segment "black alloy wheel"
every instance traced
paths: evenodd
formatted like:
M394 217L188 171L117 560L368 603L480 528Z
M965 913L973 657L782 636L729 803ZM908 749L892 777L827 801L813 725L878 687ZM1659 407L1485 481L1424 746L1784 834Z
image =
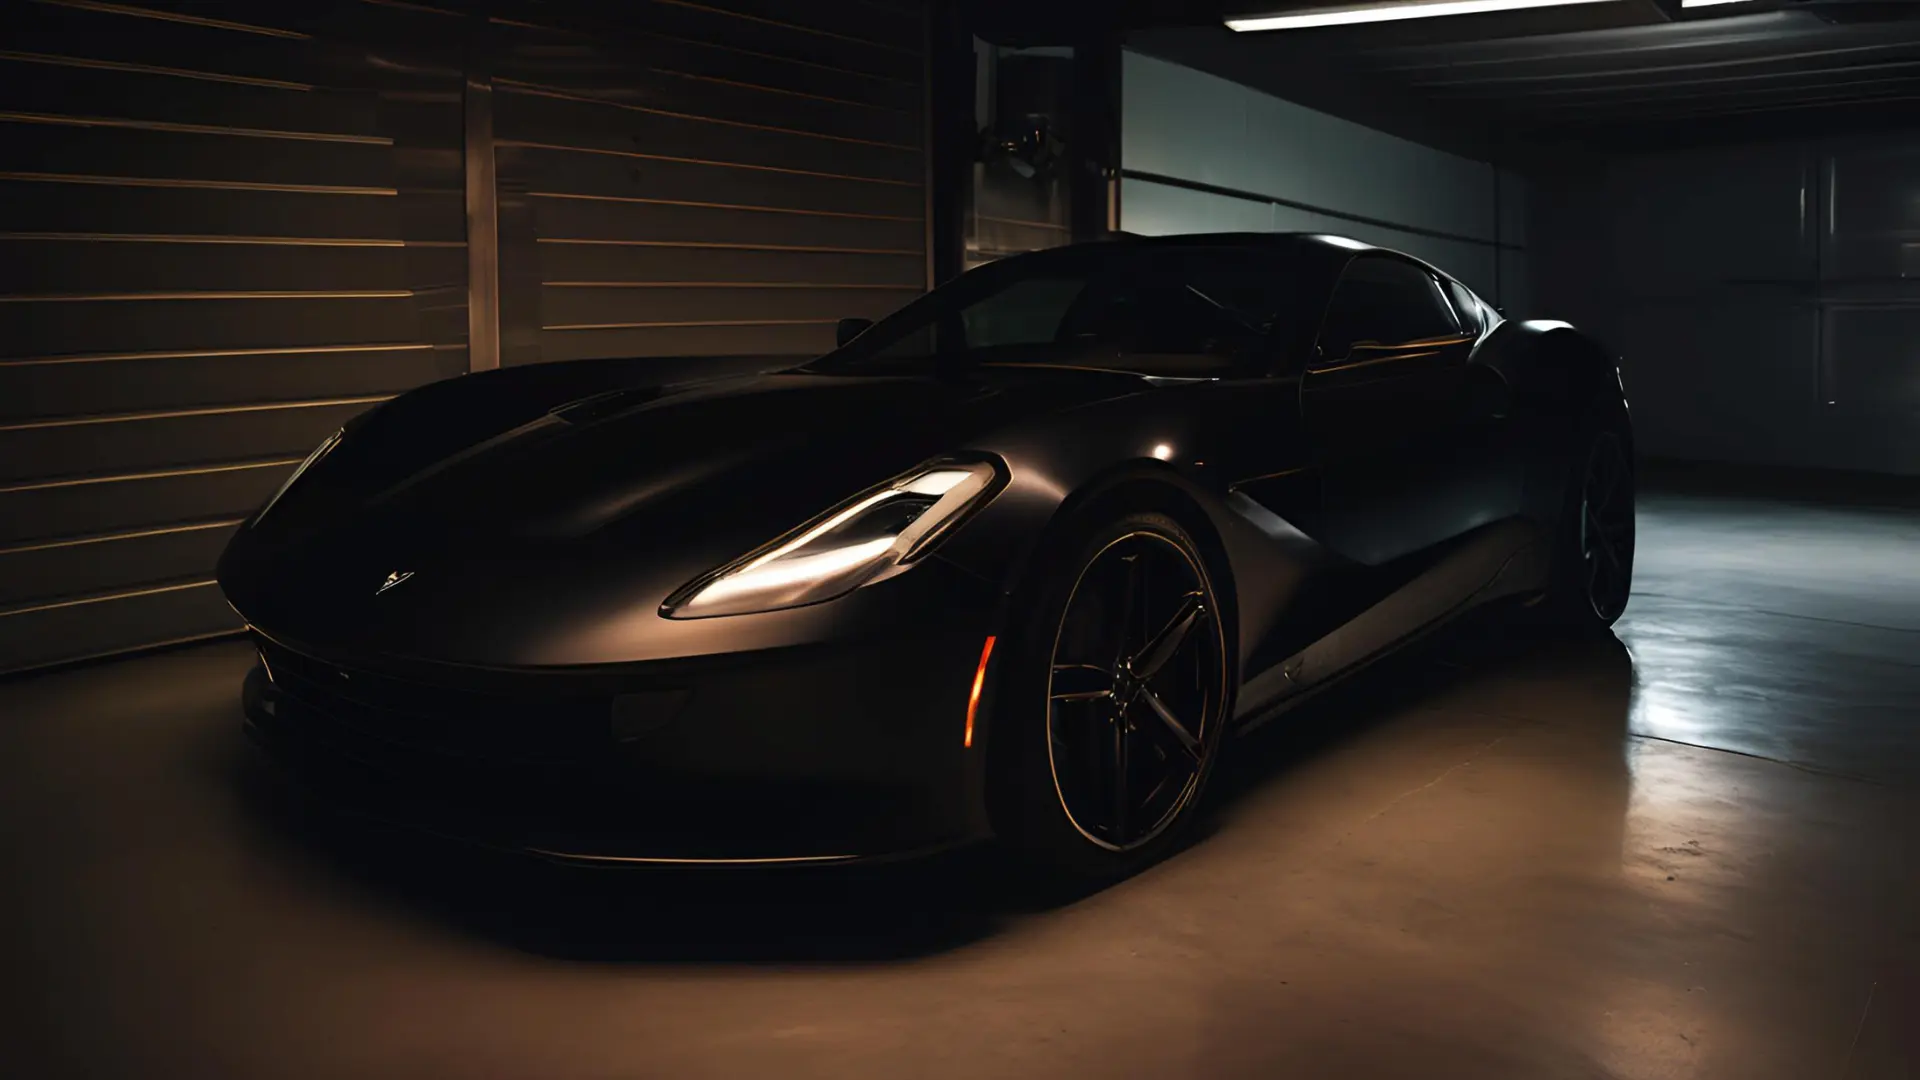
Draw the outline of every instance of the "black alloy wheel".
M1120 854L1140 851L1167 834L1196 801L1209 773L1226 720L1227 672L1222 616L1206 572L1187 538L1176 529L1133 526L1113 531L1084 564L1066 598L1052 641L1046 688L1046 762L1059 812L1077 836L1104 852Z
M1606 625L1616 621L1626 607L1631 589L1635 539L1635 515L1632 467L1622 440L1616 432L1601 431L1588 451L1581 479L1578 530L1578 546L1584 598L1594 617Z

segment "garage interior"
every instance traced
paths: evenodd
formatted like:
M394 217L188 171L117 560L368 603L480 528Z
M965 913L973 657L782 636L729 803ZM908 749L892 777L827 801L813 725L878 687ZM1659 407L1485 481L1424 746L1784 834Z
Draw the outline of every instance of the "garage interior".
M1344 26L1235 32L1228 20L1328 8L1328 3L821 0L121 2L26 0L6 7L0 97L0 863L5 869L0 1050L15 1076L1399 1076L1908 1078L1920 1073L1920 130L1920 6L1876 0L1620 0ZM238 684L253 656L211 576L224 540L344 418L425 382L517 364L600 359L611 383L775 369L830 348L839 317L878 317L972 265L1110 232L1327 231L1410 252L1456 274L1513 317L1571 320L1619 354L1642 457L1638 574L1627 614L1604 641L1542 642L1491 616L1459 627L1237 746L1197 844L1140 876L1087 896L1038 894L987 850L841 874L606 874L528 865L339 822L270 781L239 736Z

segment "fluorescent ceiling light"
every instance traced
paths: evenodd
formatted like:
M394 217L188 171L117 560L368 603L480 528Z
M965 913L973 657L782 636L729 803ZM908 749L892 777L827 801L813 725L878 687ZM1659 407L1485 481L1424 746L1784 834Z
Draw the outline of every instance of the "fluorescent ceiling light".
M1230 29L1243 32L1294 29L1380 22L1606 2L1614 0L1406 0L1406 2L1373 3L1313 9L1266 16L1236 18L1225 21ZM1708 2L1728 2L1728 0L1708 0Z
M1731 3L1753 2L1753 0L1681 0L1681 8L1692 8L1712 6Z

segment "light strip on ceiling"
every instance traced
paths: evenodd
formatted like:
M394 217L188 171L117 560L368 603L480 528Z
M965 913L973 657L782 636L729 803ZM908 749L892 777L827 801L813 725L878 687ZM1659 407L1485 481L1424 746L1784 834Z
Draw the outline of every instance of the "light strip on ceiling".
M1608 2L1617 0L1407 0L1407 2L1375 3L1314 9L1271 15L1228 19L1225 24L1234 31L1247 32L1298 29L1459 15L1490 13L1516 10Z
M1693 8L1713 6L1734 3L1754 2L1754 0L1681 0L1681 8Z

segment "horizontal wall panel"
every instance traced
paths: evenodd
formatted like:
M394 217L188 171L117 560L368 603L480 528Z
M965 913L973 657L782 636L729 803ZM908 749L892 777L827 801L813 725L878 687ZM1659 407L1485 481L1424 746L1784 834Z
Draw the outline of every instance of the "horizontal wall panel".
M309 405L195 415L172 416L41 427L0 427L0 485L45 478L79 477L194 464L234 457L260 458L304 454L351 417L371 407L376 401Z
M523 10L542 30L498 25L494 131L503 190L528 192L526 215L517 202L503 215L502 248L516 275L504 283L508 323L540 326L532 345L511 348L505 362L616 356L723 355L772 351L818 352L838 318L890 313L925 286L924 13L920 5L871 11L859 5L777 5L729 10L727 0L651 0L617 7L563 2ZM563 32L571 15L579 17L578 33ZM527 341L526 331L508 332L507 341Z
M1126 168L1266 195L1356 215L1489 241L1497 234L1492 167L1300 106L1209 74L1129 51L1123 57L1122 156Z
M232 522L251 513L326 433L376 401L466 369L468 64L484 58L497 185L503 363L619 355L657 357L663 378L777 367L828 349L838 317L885 315L925 287L924 6L914 0L808 5L782 0L506 0L477 20L468 4L343 3L198 0L190 5L73 1L14 5L0 55L0 415L0 671L232 629L238 622L206 580Z
M449 179L463 169L462 159L457 155L450 158L437 152L431 155L435 160L431 169L416 160L424 155L398 152L396 170L403 174L399 178L399 193L395 200L399 218L397 231L381 235L398 236L410 245L421 244L458 245L464 249L466 239L465 192L460 187L428 188L419 185L419 174L436 171Z
M764 81L750 84L696 78L648 67L623 67L618 54L609 57L607 71L591 69L500 73L497 84L504 91L533 96L549 93L610 100L612 108L633 107L709 118L711 122L808 132L851 140L888 142L918 147L925 128L918 109L878 106L785 91ZM647 115L634 108L624 109L637 115Z
M1747 458L1772 464L1790 464L1803 452L1804 417L1814 412L1818 374L1814 363L1819 337L1819 313L1813 305L1785 303L1763 297L1710 298L1705 296L1661 302L1641 301L1624 310L1617 345L1622 357L1622 376L1634 409L1636 441L1641 452L1651 456L1736 461L1760 447L1764 456Z
M813 63L803 58L787 58L710 41L699 41L651 32L636 20L633 33L614 48L615 63L627 68L642 68L666 77L684 78L701 85L731 85L790 95L893 109L918 116L922 106L918 73L909 78L886 77ZM567 70L565 65L529 53L509 56L504 74L523 76L532 82L550 81L551 72Z
M185 640L243 629L243 624L211 582L180 588L164 585L148 587L168 590L55 608L0 615L0 656L16 669L117 652L172 640ZM156 638L157 631L169 636Z
M345 289L407 289L407 266L395 256L399 241L366 239L355 243L302 243L298 237L262 238L255 242L238 242L229 235L167 241L167 234L63 233L17 234L0 234L0 295L59 293L241 290L318 291Z
M254 84L243 86L143 72L72 66L44 61L19 62L10 46L0 46L0 111L47 112L187 124L347 134L378 134L377 100L367 95L333 93L322 88L292 89Z
M1613 165L1609 183L1624 196L1610 224L1614 263L1631 271L1620 283L1631 294L1649 297L1677 297L1734 283L1811 283L1817 274L1812 160L1799 154L1768 153L1750 148L1716 148L1671 156L1626 157Z
M174 233L196 235L295 235L326 238L399 237L401 201L392 194L347 194L143 186L110 182L121 173L80 175L95 182L0 180L0 232ZM420 239L464 239L464 220L456 217L457 229Z
M918 250L901 253L863 253L759 250L733 247L645 246L616 242L577 243L543 242L539 245L542 276L546 281L671 281L675 280L819 282L894 285L917 291L925 280L924 260Z
M6 50L172 69L233 77L312 83L320 79L326 67L313 58L310 44L297 38L280 38L168 20L135 17L119 12L40 3L17 3L9 6ZM252 17L235 20L263 25L271 20L261 18L265 6L255 3Z
M237 527L230 520L140 530L133 533L0 549L0 611L65 596L78 596L130 589L154 582L204 577Z
M548 358L557 360L617 356L727 356L750 354L787 358L786 364L825 354L834 347L836 319L819 319L787 324L759 325L658 326L547 333L543 345Z
M417 321L410 297L359 297L105 301L0 302L0 348L15 356L132 351L190 347L211 348L323 345L415 339Z
M421 346L343 351L237 352L231 355L135 356L112 360L34 364L0 364L0 423L100 413L137 412L268 401L335 398L375 393L397 393L436 379L464 372L464 353Z
M46 481L0 485L0 544L14 545L31 541L134 530L168 524L248 516L258 509L313 447L308 447L286 458L260 462L242 462L80 482Z
M852 316L877 318L893 312L918 295L918 289L837 289L816 287L784 288L746 287L722 288L696 285L666 288L564 288L548 286L542 289L541 309L548 326L655 321L714 321L817 318L824 311L840 312L835 318Z
M536 96L505 85L496 90L495 132L499 138L602 150L637 152L701 160L726 165L813 172L862 180L888 180L917 185L924 175L924 163L916 147L899 147L852 142L767 128L758 128L623 109L614 105Z
M378 4L199 0L190 5L72 1L12 5L0 45L0 671L201 634L236 622L210 586L172 587L208 579L229 523L253 511L327 432L376 401L466 368L465 64L473 20Z
M1898 305L1852 306L1836 305L1827 309L1825 351L1827 366L1825 393L1828 400L1844 404L1849 411L1901 415L1912 428L1920 428L1920 297Z
M897 48L918 49L921 33L919 12L910 5L879 0L849 0L839 3L797 4L785 0L701 0L699 5L749 18L758 18L815 31L842 35L867 41L889 44Z
M787 11L772 21L761 21L721 11L718 5L681 4L662 0L648 0L643 9L629 13L629 17L657 32L697 41L720 41L737 48L813 63L832 69L917 83L924 69L917 39L910 41L903 37L892 43L872 42L808 31L809 13L823 5L785 5Z
M392 187L389 147L380 144L256 138L230 135L12 122L0 116L0 137L8 141L9 168L49 173L288 185L304 188L316 186Z
M644 160L630 156L512 146L500 149L509 170L513 160L524 160L535 191L686 203L757 207L770 211L808 211L907 218L918 221L924 216L921 189L912 185L878 184L844 177L764 172L689 161ZM777 222L761 221L769 227L779 227Z
M1268 231L1272 229L1272 204L1195 190L1134 178L1122 180L1121 202L1127 231L1148 235L1202 232Z
M1415 255L1454 275L1494 305L1524 317L1525 292L1506 273L1525 249L1528 186L1518 175L1312 110L1218 77L1129 51L1124 54L1122 157L1127 174L1121 204L1123 229L1154 234L1241 230L1332 233ZM1217 188L1208 192L1154 181L1152 175Z
M1910 284L1920 278L1920 167L1920 151L1910 139L1838 147L1828 162L1827 179L1833 211L1829 216L1829 234L1827 239L1828 277L1846 280L1896 279Z
M1920 312L1920 276L1906 274L1903 261L1920 236L1920 159L1909 132L1699 148L1615 157L1596 175L1584 175L1542 227L1558 227L1561 250L1544 285L1594 306L1593 322L1607 325L1606 345L1618 351L1634 412L1636 441L1647 454L1704 460L1920 474Z
M895 220L765 212L753 210L632 203L536 196L532 201L541 235L559 238L594 238L635 240L743 243L923 250L925 230L921 220Z

